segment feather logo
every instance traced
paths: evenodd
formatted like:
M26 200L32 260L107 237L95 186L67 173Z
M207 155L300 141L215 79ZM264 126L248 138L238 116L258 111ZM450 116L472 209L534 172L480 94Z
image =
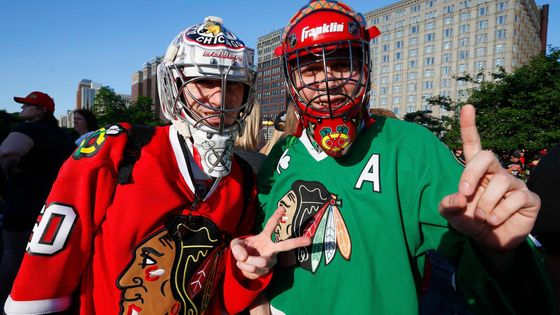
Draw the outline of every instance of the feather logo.
M349 232L340 210L342 202L337 195L330 193L320 182L297 181L292 184L290 191L284 195L278 203L278 207L284 208L285 213L275 229L275 240L284 240L291 237L306 236L311 237L312 245L296 249L296 258L301 267L314 273L318 270L323 257L325 266L329 265L335 258L337 251L344 260L350 260L352 248L352 244Z

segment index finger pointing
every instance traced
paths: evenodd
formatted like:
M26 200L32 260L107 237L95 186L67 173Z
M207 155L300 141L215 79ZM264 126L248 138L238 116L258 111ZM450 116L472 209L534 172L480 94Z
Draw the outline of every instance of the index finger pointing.
M463 144L463 151L466 163L470 162L475 155L482 150L480 138L477 130L475 116L476 116L475 109L472 105L468 104L461 107L460 118L460 123L461 137Z

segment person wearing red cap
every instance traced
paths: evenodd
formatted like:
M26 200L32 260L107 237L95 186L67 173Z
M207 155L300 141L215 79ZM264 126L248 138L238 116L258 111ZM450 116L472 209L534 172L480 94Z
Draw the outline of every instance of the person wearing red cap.
M474 106L465 105L460 112L461 133L466 165L462 165L447 147L428 130L419 125L378 115L368 116L370 82L370 41L381 33L376 27L368 27L364 17L342 2L321 0L309 2L291 18L283 33L280 46L274 51L281 60L287 88L294 102L299 122L299 134L284 138L274 147L261 167L258 178L259 202L268 218L280 211L282 216L274 231L274 240L280 241L302 236L311 237L311 244L279 257L272 280L265 293L271 305L260 304L273 314L417 314L428 250L436 250L455 264L454 286L466 299L472 309L481 314L551 314L552 294L545 278L541 257L527 237L535 222L540 204L538 196L528 190L525 184L507 173L490 151L483 150L476 127ZM446 311L441 309L433 312L439 314Z
M0 146L0 164L6 177L6 209L4 214L3 235L3 249L0 264L0 303L3 303L9 293L13 281L24 253L30 233L51 187L62 164L70 155L74 147L70 134L60 128L53 114L55 107L53 99L47 94L35 91L24 97L14 97L15 101L22 104L20 118L25 121L14 128Z

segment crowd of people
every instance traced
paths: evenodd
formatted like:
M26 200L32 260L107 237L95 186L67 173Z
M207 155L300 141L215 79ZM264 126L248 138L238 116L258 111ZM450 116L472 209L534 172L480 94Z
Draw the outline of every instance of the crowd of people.
M211 16L179 33L170 43L156 73L161 109L170 124L156 127L119 122L99 128L92 112L74 111L75 141L60 128L52 115L55 105L50 95L36 91L13 100L22 104L21 122L0 145L0 164L7 181L0 277L0 300L6 314L47 314L63 312L85 314L335 314L349 312L355 314L555 314L559 298L552 285L560 284L558 238L560 227L557 191L560 181L558 146L530 160L522 149L501 157L483 149L477 130L474 106L464 105L460 114L462 148L451 151L424 127L398 119L390 112L369 109L370 69L369 43L381 33L375 26L368 26L361 14L339 1L311 0L288 21L275 54L282 60L285 82L293 102L275 122L275 132L266 145L262 138L259 106L255 101L254 51L224 25L222 18Z

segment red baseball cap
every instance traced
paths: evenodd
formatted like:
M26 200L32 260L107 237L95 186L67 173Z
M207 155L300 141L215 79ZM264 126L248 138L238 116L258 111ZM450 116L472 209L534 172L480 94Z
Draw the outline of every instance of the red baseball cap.
M54 112L55 105L53 99L47 94L38 91L34 91L25 97L26 98L20 97L14 97L14 100L18 103L34 105L39 106L46 108L50 113Z

